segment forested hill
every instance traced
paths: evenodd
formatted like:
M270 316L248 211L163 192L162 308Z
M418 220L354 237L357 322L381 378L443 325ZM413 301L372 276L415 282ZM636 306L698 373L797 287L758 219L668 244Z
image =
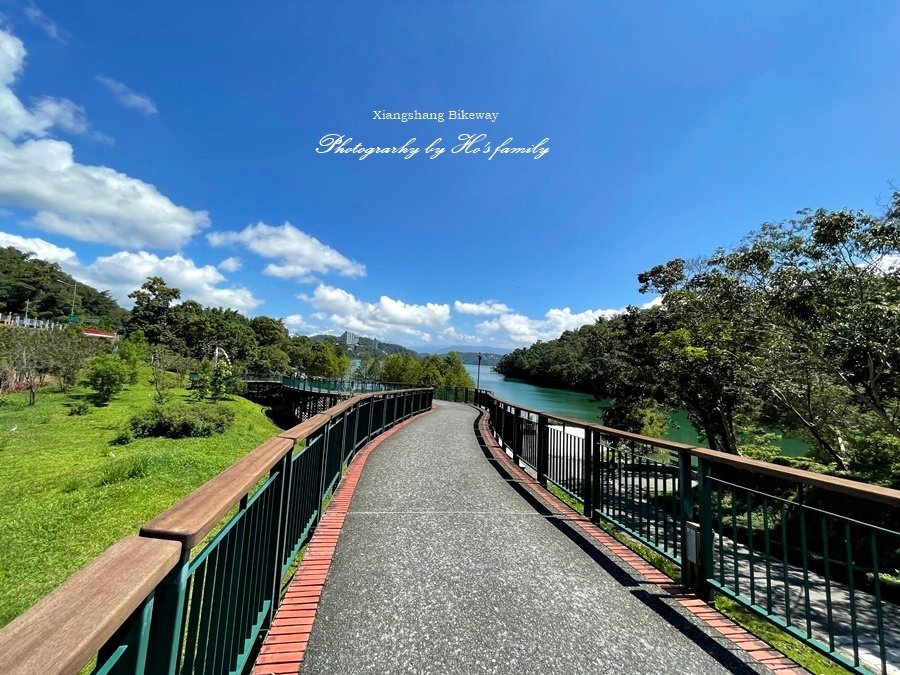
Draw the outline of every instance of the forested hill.
M683 409L711 448L769 459L778 454L764 430L776 428L808 442L814 458L836 472L900 488L900 191L883 214L875 216L857 211L806 211L790 222L763 225L732 250L723 250L689 263L677 258L637 276L641 291L661 296L661 305L645 309L629 308L625 313L504 356L496 367L499 372L540 384L586 390L613 403L603 411L608 426L657 434L668 410Z
M5 315L9 313L23 315L28 303L28 316L36 318L65 322L72 308L73 290L75 302L74 311L83 324L93 327L120 330L129 314L105 291L100 291L79 282L61 270L58 264L45 261L11 247L0 247L0 310Z

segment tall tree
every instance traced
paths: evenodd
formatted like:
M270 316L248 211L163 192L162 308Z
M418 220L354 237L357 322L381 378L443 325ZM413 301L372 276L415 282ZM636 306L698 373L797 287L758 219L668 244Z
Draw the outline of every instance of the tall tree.
M146 339L150 345L171 345L175 340L175 334L173 329L174 319L174 313L172 303L180 298L181 294L179 289L168 286L160 276L149 277L139 289L132 292L128 297L134 299L134 305L127 323L126 329L129 334L139 330L143 332Z

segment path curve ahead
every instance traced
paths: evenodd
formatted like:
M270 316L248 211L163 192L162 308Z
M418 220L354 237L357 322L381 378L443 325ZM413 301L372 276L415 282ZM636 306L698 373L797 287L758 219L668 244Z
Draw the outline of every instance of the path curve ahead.
M436 411L416 421L384 441L368 459L345 521L323 593L302 668L303 675L345 673L700 673L754 672L760 668L697 630L671 600L658 598L658 588L626 573L607 559L599 564L566 534L568 528L541 515L522 498L486 458L472 428L479 413L466 405L438 402Z

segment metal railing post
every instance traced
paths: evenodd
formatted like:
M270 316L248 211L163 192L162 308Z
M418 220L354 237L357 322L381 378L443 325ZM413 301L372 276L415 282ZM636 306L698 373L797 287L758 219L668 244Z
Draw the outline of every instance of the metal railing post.
M599 523L600 519L599 512L602 512L602 500L603 496L602 491L604 486L603 475L603 469L601 453L601 445L597 437L598 435L592 429L591 434L591 446L592 468L591 486L592 498L592 511L587 515L591 522L595 523Z
M146 672L175 675L182 642L185 603L189 572L190 550L183 548L178 564L155 589L154 610L150 625L149 648L146 663Z
M518 468L520 461L521 450L522 428L521 419L518 408L513 408L513 441L512 445L513 453L513 462Z
M278 477L270 489L276 489L277 507L275 511L276 516L269 521L271 546L268 561L269 566L268 571L271 575L271 609L263 627L269 626L274 619L275 613L280 603L280 594L283 551L285 544L282 532L285 528L289 506L289 497L290 485L289 474L291 467L292 452L287 452L273 468L271 473L277 472Z
M537 442L537 477L539 482L543 487L547 487L547 476L549 465L549 422L547 417L540 413L538 417Z
M713 577L714 535L712 521L712 491L711 468L710 463L701 458L698 458L699 493L698 497L700 516L699 549L699 577L697 587L697 593L703 600L708 600L711 594L711 586L708 580Z
M593 445L594 433L592 429L584 428L584 435L582 459L583 463L582 470L582 488L583 510L584 515L590 519L593 519L594 509L594 497L593 480L594 476L593 463Z

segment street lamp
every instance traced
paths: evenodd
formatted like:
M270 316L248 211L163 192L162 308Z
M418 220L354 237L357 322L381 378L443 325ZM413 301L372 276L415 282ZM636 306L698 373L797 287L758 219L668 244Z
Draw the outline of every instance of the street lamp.
M483 353L478 353L477 356L478 362L477 367L477 371L476 390L480 389L480 372L481 362L483 357Z

